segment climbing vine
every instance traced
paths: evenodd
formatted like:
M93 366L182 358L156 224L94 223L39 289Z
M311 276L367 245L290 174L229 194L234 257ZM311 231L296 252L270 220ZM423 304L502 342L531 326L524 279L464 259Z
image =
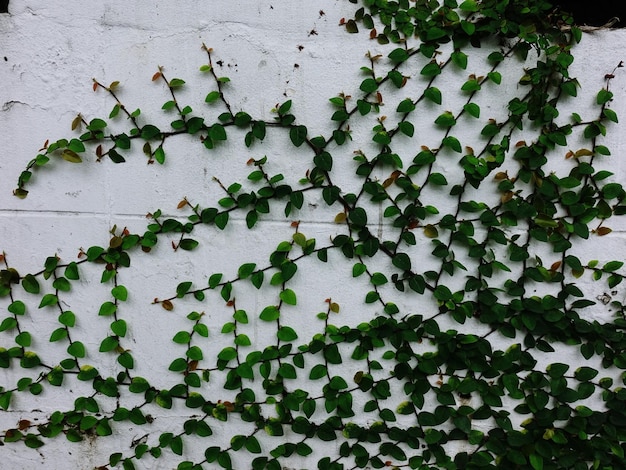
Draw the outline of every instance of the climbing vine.
M148 163L161 166L178 157L174 141L191 136L210 162L230 158L225 146L238 138L253 154L245 181L213 180L222 195L210 202L201 194L186 195L175 208L152 208L143 234L113 227L108 245L81 249L75 261L50 255L39 272L21 273L8 252L1 255L0 292L2 303L0 366L7 371L0 392L0 407L6 410L55 388L72 389L73 403L50 414L44 422L24 418L0 434L2 444L18 442L37 449L50 440L118 439L119 447L98 469L152 467L163 459L182 469L219 468L281 469L296 465L324 469L385 468L464 468L603 469L623 468L626 434L626 350L624 305L613 300L611 318L590 315L604 300L591 298L576 281L592 279L613 289L623 281L622 261L585 259L579 247L611 234L610 219L626 213L624 188L613 179L611 153L601 138L617 120L610 85L622 63L605 72L605 86L596 93L593 114L561 112L578 104L579 81L570 74L576 44L584 37L569 17L544 0L362 1L352 18L339 21L348 33L369 35L371 43L358 88L329 98L330 133L315 136L297 116L298 103L290 100L277 104L269 121L230 106L229 91L237 85L219 73L215 51L205 45L206 63L199 68L211 84L204 103L189 105L180 97L187 84L160 67L151 79L167 91L162 110L171 122L167 129L124 103L121 84L93 82L93 90L109 94L113 106L107 118L77 116L71 126L77 135L47 144L20 175L15 195L24 198L31 179L61 160L80 164L87 155L121 164L142 150ZM147 307L133 303L133 277L153 259L198 260L220 236L230 238L228 249L239 253L237 231L258 232L265 223L279 224L276 248L235 266L209 266L204 275L160 273L171 283ZM186 328L167 332L172 343L161 350L166 367L142 353L141 330L149 329L146 319L164 315L168 326L187 320ZM289 141L299 162L308 161L302 175L289 174L265 141ZM95 287L103 291L70 310L66 297ZM322 234L307 214L320 204L329 207ZM112 436L128 428L140 429L128 442Z

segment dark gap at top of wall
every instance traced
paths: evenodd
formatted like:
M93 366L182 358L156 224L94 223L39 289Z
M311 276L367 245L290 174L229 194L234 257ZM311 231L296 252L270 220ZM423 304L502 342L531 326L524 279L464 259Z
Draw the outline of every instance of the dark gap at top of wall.
M599 26L603 26L608 25L615 28L621 28L626 27L626 0L550 0L551 4L563 11L568 11L573 17L576 25ZM10 0L0 0L0 13L9 13L8 6Z
M626 27L626 1L622 0L549 0L553 5L563 11L571 13L577 25L597 26L597 27L609 24L615 18L619 19L610 26L616 28L622 28Z

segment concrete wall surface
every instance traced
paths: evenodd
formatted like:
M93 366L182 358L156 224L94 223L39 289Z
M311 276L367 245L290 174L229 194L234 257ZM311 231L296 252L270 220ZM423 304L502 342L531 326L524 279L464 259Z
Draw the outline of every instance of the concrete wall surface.
M234 111L244 110L257 119L273 120L272 108L290 99L298 123L306 125L310 136L330 134L336 125L329 119L335 109L328 99L341 93L356 96L364 76L359 67L370 65L366 54L386 56L394 47L370 40L367 30L349 35L339 21L353 14L356 6L341 0L239 0L126 2L119 0L99 2L10 0L10 14L0 14L0 252L20 274L40 272L47 257L57 255L64 263L76 260L79 252L95 245L108 246L113 226L143 235L149 222L145 215L161 209L165 218L190 215L176 206L184 198L203 207L214 206L225 195L218 181L227 186L235 182L258 189L246 176L254 169L246 162L267 156L266 172L281 175L295 189L311 164L311 152L293 148L285 131L271 128L266 139L248 148L243 144L244 131L230 130L228 141L208 152L194 135L167 140L165 165L149 164L138 146L125 154L127 163L97 162L92 148L84 154L82 165L59 160L36 171L25 200L11 194L22 170L48 141L79 136L69 128L75 116L106 118L116 102L102 89L92 91L92 78L105 85L119 80L116 94L128 110L141 109L140 122L168 128L170 116L159 108L171 97L163 82L150 80L161 66L166 77L186 80L177 99L210 122L223 110L220 105L208 106L203 99L216 85L198 69L209 60L201 45L210 46L217 75L231 78L223 90ZM207 363L232 342L232 334L222 333L222 326L232 320L233 309L211 290L203 302L178 298L171 313L152 301L175 296L177 284L188 280L201 287L213 272L233 280L243 262L268 267L268 258L280 242L293 240L293 221L300 221L298 230L322 246L347 228L334 220L342 210L338 204L327 207L320 194L311 191L302 209L283 216L284 203L275 204L251 231L246 228L245 213L234 215L224 231L212 226L198 228L193 235L201 244L196 251L173 250L164 237L149 255L136 251L130 268L120 270L119 281L128 288L129 298L119 310L130 328L124 343L135 359L135 373L164 389L178 382L180 376L167 370L173 359L184 355L185 347L171 341L176 332L190 328L187 312L202 311L211 335L201 346ZM352 264L333 252L326 263L305 259L289 287L298 294L298 304L282 307L282 324L298 330L297 346L324 331L324 322L315 316L328 308L327 298L341 307L332 324L355 326L380 314L380 305L362 302L371 287L363 278L352 278ZM149 408L155 423L141 427L125 421L113 429L114 435L73 444L58 436L36 451L17 443L0 447L0 467L20 469L92 468L106 465L111 452L131 453L139 438L154 446L161 432L179 432L190 410L176 405L170 410ZM596 94L605 85L605 78L626 56L626 32L619 30L588 32L576 49L572 75L580 79L579 97L564 104L559 119L566 123L571 110L590 120L597 113ZM95 365L102 375L115 376L120 370L115 357L97 351L111 320L98 315L99 306L110 299L110 285L100 283L100 267L85 266L76 288L62 295L64 305L78 316L72 334L87 346L86 364ZM444 96L441 107L431 103L415 116L416 135L394 139L395 150L408 165L422 146L437 147L444 133L431 123L443 110L459 111L467 97L458 89L470 73L485 75L490 69L485 48L472 51L467 69L448 74L437 83ZM76 397L91 395L90 385L76 380L61 387L46 386L42 395L15 393L9 411L0 411L0 434L24 420L45 422L55 410L72 409ZM524 91L517 85L526 63L512 61L502 71L503 85L487 84L477 98L482 110L479 120L465 116L454 133L464 146L481 147L480 131L490 118L506 119L508 100ZM344 193L358 191L363 180L355 175L354 152L375 155L377 145L370 140L377 116L351 121L352 140L333 148L335 174ZM256 319L264 307L277 303L279 287L256 288L242 283L235 285L236 306L254 319L240 329L252 340L250 351L275 343L275 326ZM29 311L23 325L36 339L31 346L47 363L56 364L66 356L66 344L46 340L59 325L54 307L38 308L39 297L23 295ZM226 422L212 420L213 437L186 447L184 457L143 458L135 463L146 468L174 468L180 460L200 460L207 445L227 447L232 435L252 432L252 425L232 419ZM613 232L601 238L593 236L573 248L581 260L624 260L626 223L618 217L609 222ZM587 313L601 322L610 321L614 313L604 296L622 301L626 297L622 284L612 290L586 275L577 281L589 299L600 300ZM602 142L613 154L596 165L613 171L612 181L626 183L624 123L611 124ZM410 77L406 89L385 89L380 115L397 122L396 104L425 86L415 63L402 72ZM396 302L403 313L425 314L438 307L432 299L400 294L384 285L380 290ZM422 272L440 262L430 255L432 241L422 236L409 254ZM626 115L626 75L620 67L610 86L616 97L610 105L620 117ZM565 152L580 148L574 135L565 147L556 147L548 167L565 177L571 168ZM452 151L441 156L436 167L451 182L464 178ZM41 370L0 369L0 386L10 390L27 373L35 380ZM536 358L545 365L558 361L579 364L581 358L574 347ZM225 378L217 372L205 391L221 401L235 400L219 382ZM378 235L384 238L395 230L383 216L384 206L372 203L368 214L379 216ZM424 195L424 201L447 213L446 191ZM313 468L318 460L302 457L284 459L284 468ZM494 184L485 184L473 199L489 202L499 199ZM360 366L348 361L332 369L350 382ZM540 246L536 253L547 267L561 258ZM485 325L458 325L451 320L442 320L441 329L480 329ZM236 452L234 468L249 468L250 453ZM15 331L0 332L0 348L14 346ZM388 260L373 258L367 266L372 271L388 271ZM128 129L128 121L121 117L109 120L111 131ZM278 439L258 434L265 453L277 445ZM340 440L314 450L336 456ZM104 415L117 407L115 398L99 401ZM121 405L131 409L141 398L124 393ZM502 337L493 344L503 350L520 341ZM463 288L464 274L449 279L449 287ZM307 371L297 386L315 392L316 382L306 383ZM8 298L0 298L0 323L7 315ZM375 418L362 414L352 419L365 424ZM356 410L368 397L355 394ZM315 418L325 419L320 405ZM511 160L502 171L516 166ZM512 141L525 139L522 132ZM293 433L283 439L295 441Z

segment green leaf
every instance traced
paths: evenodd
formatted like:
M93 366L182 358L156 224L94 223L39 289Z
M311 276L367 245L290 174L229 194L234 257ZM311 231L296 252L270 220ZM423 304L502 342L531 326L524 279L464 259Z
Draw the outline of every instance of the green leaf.
M56 295L52 294L45 294L42 299L39 305L39 308L42 308L48 306L54 305L58 303L58 299Z
M4 392L0 392L0 408L4 409L5 411L9 409L12 393L11 391L8 391Z
M178 344L188 344L191 340L191 336L189 332L185 331L178 331L174 336L172 340L174 342Z
M602 271L607 272L613 272L621 268L624 264L624 262L620 261L610 261L603 266Z
M311 370L309 375L309 379L312 380L316 380L320 378L325 377L327 373L327 369L325 365L321 364L316 364Z
M427 77L433 77L437 75L441 74L441 68L437 62L433 61L423 67L421 71L420 70L421 75L423 75Z
M467 68L468 60L468 55L463 52L459 50L452 53L451 58L455 65L464 70Z
M26 332L21 332L16 336L15 341L18 345L27 348L25 347L30 347L31 343L31 337L30 333Z
M603 89L598 92L597 96L597 100L596 100L598 105L602 105L612 100L613 96L613 93L605 89Z
M460 141L455 137L451 136L448 136L443 139L442 144L447 147L458 153L462 153L462 149Z
M449 184L448 183L446 179L445 176L439 173L431 173L431 174L428 179L429 182L435 185L441 186Z
M315 156L313 160L315 165L322 171L332 171L333 161L332 156L327 152L322 152Z
M278 370L278 374L284 378L287 379L296 379L297 377L297 373L295 368L292 364L286 363L282 363L284 364L281 364Z
M170 80L169 85L172 88L177 88L183 86L185 83L185 81L179 78L174 78Z
M178 358L171 362L171 363L168 369L169 370L175 372L181 372L187 369L187 361L183 358Z
M400 113L409 113L415 110L415 105L411 99L407 98L399 103L397 107L396 111Z
M398 122L398 127L401 132L409 137L413 137L415 130L415 128L413 124L407 121L403 121L399 123Z
M235 339L235 344L239 346L249 346L251 345L251 341L247 335L245 334L238 334Z
M435 124L439 125L439 126L448 128L452 127L456 124L456 120L451 112L447 111L437 117L435 121Z
M290 327L286 326L282 326L277 332L277 336L281 341L290 342L298 338L298 336L294 329Z
M52 287L63 292L68 292L70 291L72 287L70 283L66 278L62 277L57 277L52 284Z
M113 336L109 336L102 340L102 341L99 348L99 352L107 352L111 351L115 349L119 346L119 340L117 337ZM52 342L52 337L51 340Z
M117 307L114 303L110 302L107 301L102 304L99 311L99 315L102 316L108 316L112 315L116 312L117 308Z
M306 141L307 132L307 128L301 125L299 126L295 126L290 129L290 139L294 145L294 146L299 147Z
M460 9L464 11L471 12L475 12L479 10L479 8L477 0L464 0L459 6Z
M357 277L361 275L365 272L366 272L367 268L364 264L360 263L356 263L353 267L353 269L352 273L353 277Z
M209 287L213 289L219 285L223 276L223 274L219 273L215 273L210 276L208 282Z
M575 378L580 381L588 381L594 378L598 375L598 371L592 367L582 366L575 370Z
M376 286L385 285L388 281L387 277L382 273L378 272L371 275L371 283Z
M220 92L218 91L212 91L206 96L207 97L203 100L208 103L212 103L220 99Z
M253 273L256 268L256 263L246 263L242 265L241 265L238 270L238 274L239 278L244 279L248 277Z
M67 352L72 356L78 358L84 358L86 354L86 351L84 346L82 342L78 341L74 341L67 349Z
M264 308L260 315L260 319L268 322L277 320L280 316L280 312L277 306L271 305L273 306L268 306Z
M289 289L284 289L286 290L281 291L279 295L280 299L284 302L289 305L296 305L297 301L295 292L293 290Z
M126 335L127 329L127 325L126 323L122 318L111 323L111 329L115 335L116 335L120 337L125 337Z
M16 300L9 305L7 309L9 312L14 314L15 315L24 315L26 310L26 307L23 301Z
M216 141L223 141L227 140L227 135L224 127L220 124L215 124L209 128L209 136L211 140Z
M397 63L401 63L407 60L409 56L409 55L406 49L402 48L395 48L388 56L388 57L392 62Z
M245 447L248 452L256 454L261 453L261 447L256 437L254 436L249 436L248 438L247 436L245 443Z
M439 105L443 104L442 103L442 94L440 90L438 88L434 87L428 87L424 92L424 96L430 100L431 101Z
M40 287L38 282L36 278L31 274L27 274L22 280L22 286L26 292L34 294L38 294L40 291Z
M190 289L192 285L192 282L188 281L187 281L179 283L176 289L177 296L178 298L182 298Z
M408 255L404 253L397 253L392 259L392 261L393 265L402 270L407 270L407 271L411 269L411 261Z
M360 86L360 90L366 93L371 93L375 92L378 88L378 85L375 79L369 78L368 78L364 80L363 81Z
M354 225L363 227L367 225L367 214L365 210L361 207L357 207L349 212L349 219Z
M52 332L52 333L49 340L51 342L55 342L64 339L68 336L68 333L66 328L60 327L62 328L58 328Z
M161 132L160 131L157 127L153 125L147 124L142 128L141 133L141 138L145 140L149 140L154 139L159 137Z
M114 287L111 291L112 296L116 299L120 301L126 301L128 297L128 292L125 286L121 285Z
M473 117L475 118L479 118L480 114L480 108L477 104L473 103L468 103L464 105L464 110Z

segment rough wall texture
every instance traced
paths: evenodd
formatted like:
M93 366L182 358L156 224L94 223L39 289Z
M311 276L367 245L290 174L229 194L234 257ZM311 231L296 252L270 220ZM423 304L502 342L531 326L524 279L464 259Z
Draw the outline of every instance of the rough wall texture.
M55 254L67 261L74 259L80 248L108 244L113 225L140 232L146 227L145 213L159 208L172 215L183 196L198 202L219 200L221 192L213 177L225 182L244 181L249 171L245 161L267 155L272 166L296 183L309 164L298 160L282 135L269 138L262 146L249 149L233 143L209 154L189 139L167 149L167 164L147 167L139 151L123 165L90 162L80 165L60 164L39 172L28 199L19 200L10 194L20 172L46 140L69 136L69 125L78 112L90 117L106 115L113 104L105 93L91 91L92 76L104 83L120 80L120 98L130 108L141 107L142 114L161 120L159 108L167 98L167 89L149 80L160 65L170 77L183 77L189 85L182 98L200 107L210 86L197 70L206 60L201 44L214 48L221 74L231 77L228 95L232 106L269 120L275 104L291 98L298 121L306 124L311 135L329 132L332 109L325 98L358 89L366 51L385 54L388 49L368 40L364 34L350 36L337 23L354 8L346 1L224 0L177 2L158 1L140 6L116 0L105 2L56 1L36 2L12 0L10 15L0 15L0 249L21 272L37 272L46 257ZM280 241L290 239L293 230L287 219L271 215L257 230L247 231L243 220L234 220L224 233L209 230L201 241L210 247L199 256L160 248L157 255L133 260L133 273L123 281L134 295L128 302L134 324L131 336L139 376L166 369L177 353L170 337L186 325L184 315L173 316L152 303L152 299L172 292L181 280L201 280L215 271L233 277L243 262L262 264ZM295 326L303 339L321 331L314 314L325 309L324 299L331 298L343 307L339 324L355 325L375 309L361 305L367 286L347 283L350 267L332 258L326 266L308 266L311 276L299 279L300 302L286 322ZM91 468L106 463L108 455L145 434L143 428L116 430L117 436L73 445L59 439L36 451L17 445L0 448L4 468ZM581 93L591 110L605 75L625 58L626 32L603 31L586 35L576 54L575 73L581 83ZM72 390L47 388L45 394L28 402L17 400L10 412L0 414L0 430L12 427L21 419L43 419L53 411L70 406L76 396L87 392L77 382ZM88 274L81 293L67 299L73 310L83 312L78 329L95 352L102 338L88 336L95 324L102 335L106 325L97 315L97 308L107 297L97 278L90 284ZM323 201L309 200L297 217L306 236L323 238L342 231L333 225L337 208L325 209ZM584 259L624 258L624 221L612 222L613 233L601 239L593 238L578 249ZM613 150L610 165L615 181L626 181L621 155L626 149L622 128L613 125L605 144ZM230 314L216 298L205 307L215 342L206 346L205 358L218 353L220 330ZM517 89L514 80L483 97L484 116L506 116L504 104ZM370 128L354 128L353 140L334 163L353 175L352 152L368 149ZM238 306L254 313L272 302L275 292L238 292ZM626 115L626 76L619 70L613 85L617 115ZM405 139L406 155L414 155L419 145L437 145L438 131L425 127L420 139ZM585 290L591 298L605 294L624 299L623 287L608 293L603 286L586 281ZM31 324L31 329L52 330L56 320L53 312L44 313ZM472 72L481 73L486 69L482 50L470 58ZM1 369L0 386L8 386L20 378L14 370ZM163 415L160 430L176 429L176 411ZM248 332L253 342L263 342L264 325L251 325ZM43 343L36 347L54 359L62 354L56 345ZM444 109L460 107L463 97L449 94ZM476 133L469 122L457 137L463 142ZM593 313L601 319L610 314L601 302ZM293 468L311 468L305 458L293 461ZM145 462L148 468L170 468L166 462ZM561 154L553 163L555 171L567 164ZM230 437L216 426L214 434L227 443ZM350 378L355 371L338 367L337 372ZM113 361L98 366L115 374ZM455 168L443 166L441 171L452 177ZM0 348L12 339L0 333ZM199 308L191 302L179 312ZM422 118L429 124L437 110ZM519 68L511 71L511 76L519 77ZM450 81L450 89L458 89L458 83ZM387 230L381 219L380 232ZM466 74L456 77L461 84Z

